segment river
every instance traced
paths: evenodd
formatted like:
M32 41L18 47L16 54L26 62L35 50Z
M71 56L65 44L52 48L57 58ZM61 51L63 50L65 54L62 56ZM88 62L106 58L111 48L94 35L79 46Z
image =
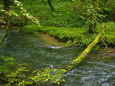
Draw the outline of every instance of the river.
M0 55L7 56L11 56L15 58L18 63L27 63L33 69L31 70L37 69L41 67L55 67L59 65L61 66L65 66L71 63L74 57L78 56L84 49L79 47L75 47L67 48L64 47L64 43L60 42L59 42L53 38L47 35L39 33L33 34L29 34L13 31L15 32L9 32L8 36L5 39L0 49ZM63 79L64 77L66 81L64 84L64 86L115 86L115 53L111 53L102 51L97 51L93 50L81 64L77 67L63 76Z

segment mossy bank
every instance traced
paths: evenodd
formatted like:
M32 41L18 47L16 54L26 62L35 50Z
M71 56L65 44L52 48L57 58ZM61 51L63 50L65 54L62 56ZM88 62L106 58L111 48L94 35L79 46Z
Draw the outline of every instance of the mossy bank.
M28 25L23 28L23 31L26 31L27 29L27 32L32 29L34 29L31 31L39 31L39 32L47 34L60 40L61 41L66 42L66 46L68 47L73 46L88 46L95 38L98 32L99 32L103 29L102 28L100 23L97 27L96 33L95 34L93 33L88 33L88 29L87 27L81 28L75 28L59 27L49 27L45 26L40 28L36 27L36 25ZM106 25L105 28L105 32L103 36L100 41L99 45L102 47L115 47L115 23L113 22L109 22L104 24Z

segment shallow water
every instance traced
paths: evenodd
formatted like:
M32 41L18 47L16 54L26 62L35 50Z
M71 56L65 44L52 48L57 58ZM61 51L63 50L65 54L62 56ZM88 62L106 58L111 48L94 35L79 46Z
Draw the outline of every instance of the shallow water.
M79 53L83 51L83 49L78 47L79 48L64 48L64 44L62 43L60 43L56 40L52 38L46 36L46 39L44 35L40 34L27 34L16 32L17 33L11 32L10 32L8 36L9 37L6 37L1 49L0 50L0 55L7 56L11 56L15 58L17 62L22 63L26 63L30 65L32 69L37 69L41 67L54 67L59 65L64 66L70 64L74 57L79 55ZM98 51L92 51L82 63L77 67L70 72L63 76L66 80L64 86L115 86L115 54L110 53L106 53L102 51L96 52ZM50 39L50 43L49 41ZM49 40L46 40L47 39Z

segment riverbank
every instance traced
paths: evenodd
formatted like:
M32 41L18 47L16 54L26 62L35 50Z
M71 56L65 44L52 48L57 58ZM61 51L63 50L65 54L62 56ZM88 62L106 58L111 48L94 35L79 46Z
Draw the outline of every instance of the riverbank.
M66 46L88 46L95 38L96 34L92 34L88 33L88 28L84 27L86 28L74 28L58 27L44 27L37 29L40 31L38 32L45 33L58 39L61 41L66 42ZM115 31L114 26L115 28L115 23L113 22L108 22L107 24L106 22L105 33L102 38L99 44L101 47L113 47L111 48L115 47ZM101 24L99 24L97 28L97 32L96 30L97 33L101 31L102 27L101 29Z
M53 4L55 8L55 11L52 12L47 2L45 1L44 3L40 1L36 0L32 2L31 1L31 0L27 2L26 0L20 0L23 2L24 6L27 10L29 12L34 16L40 20L40 24L46 27L38 28L39 32L44 33L56 38L61 41L66 42L66 46L68 47L73 46L88 46L95 38L98 32L102 31L101 24L98 24L97 27L96 34L94 34L88 33L88 25L87 25L83 22L86 22L80 18L81 15L77 14L80 12L76 10L78 9L81 10L77 6L79 3L76 2L72 3L68 1L52 1ZM105 29L106 27L105 33L102 38L99 44L99 46L104 47L115 47L115 22L107 22L106 25ZM111 0L109 0L107 6L112 9L113 9L114 6L114 2ZM114 19L110 19L113 17L108 16L106 21L114 21ZM104 15L111 15L111 13L107 14ZM102 20L98 21L101 22L102 22ZM31 3L31 8L30 6ZM113 12L112 15L114 14ZM85 3L87 3L86 1ZM113 4L111 4L112 2ZM27 22L26 24L28 24ZM28 28L27 30L29 30ZM110 4L112 5L109 5ZM78 15L80 16L77 16Z
M39 28L38 29L37 25L27 25L22 28L22 26L19 30L18 28L18 31L22 30L20 31L27 32L31 31L34 32L39 31L39 32L47 34L57 39L62 42L63 42L67 43L64 45L67 47L76 46L80 46L84 47L89 45L95 38L98 32L100 32L102 28L101 29L101 25L100 23L97 27L97 30L95 34L88 33L88 29L87 27L79 28L59 27L50 27L46 26ZM104 47L107 48L107 47L110 48L114 48L115 46L115 31L114 26L115 28L115 22L107 22L109 23L104 23L106 24L105 29L105 33L100 41L99 45L97 46L102 48ZM12 28L13 30L13 28L15 29L14 25Z

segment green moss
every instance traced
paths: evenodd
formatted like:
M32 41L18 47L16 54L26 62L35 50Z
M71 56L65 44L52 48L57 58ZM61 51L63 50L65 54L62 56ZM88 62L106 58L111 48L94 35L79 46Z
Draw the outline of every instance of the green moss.
M23 2L24 6L28 11L30 13L37 18L41 19L40 20L41 25L44 26L62 26L60 27L64 26L63 27L67 26L65 27L71 26L69 27L83 26L83 20L82 22L79 18L78 20L78 15L77 17L75 10L76 12L75 3L71 3L67 1L58 1L60 2L56 1L52 1L54 6L56 10L55 12L52 12L47 2L47 0L45 6L42 2L41 4L41 0L33 0L35 1L29 0L28 2L25 0L20 0Z
M58 38L60 41L67 42L66 45L67 46L79 46L77 45L82 46L88 46L95 38L96 34L90 34L88 33L88 29L87 27L81 28L74 28L58 27L41 27L43 28L39 28L39 31L43 33L49 34L51 36ZM104 25L106 25L105 29L105 33L102 38L106 43L107 45L112 46L110 45L115 46L115 31L114 26L115 28L115 23L113 22L108 22ZM97 33L102 31L102 24L98 24L97 29L96 33L97 31ZM100 43L100 46L105 46L102 40Z
M33 33L38 31L38 26L36 25L27 25L23 27L22 30L22 31L27 33L28 32L32 32Z
M89 37L91 36L83 33L87 33L87 28L72 28L58 27L42 27L44 28L40 28L39 31L43 33L49 34L51 36L58 38L60 41L67 42L66 45L66 46L70 46L75 45L73 46L78 46L79 43L80 46L84 46L85 44L85 46L89 44L92 40L93 38L94 40L94 36L93 35L90 39Z

